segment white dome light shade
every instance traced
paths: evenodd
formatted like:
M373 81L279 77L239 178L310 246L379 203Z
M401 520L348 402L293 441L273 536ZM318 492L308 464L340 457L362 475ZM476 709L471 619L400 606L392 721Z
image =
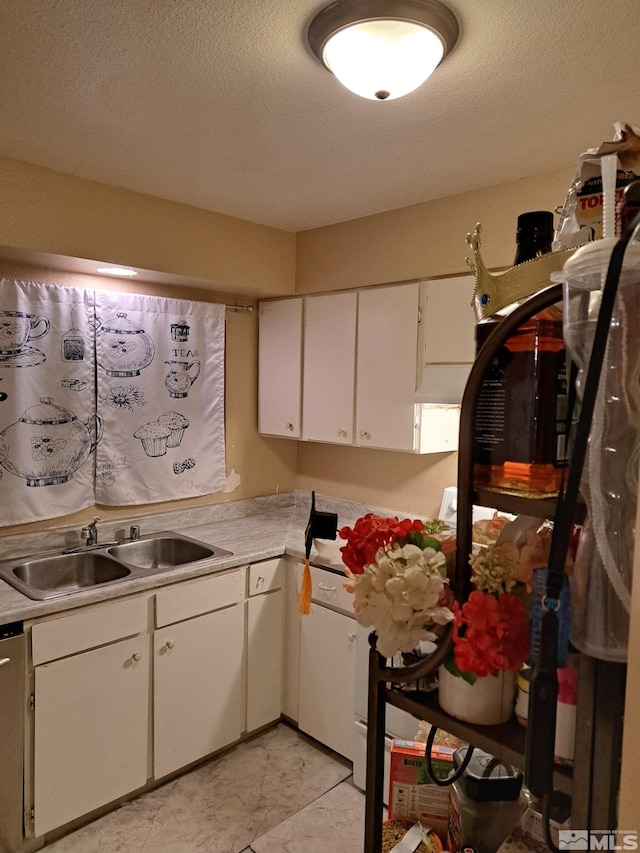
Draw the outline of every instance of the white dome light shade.
M313 17L307 31L308 44L317 58L344 86L362 97L373 100L391 100L410 93L422 84L457 43L460 32L457 17L439 0L335 0Z
M323 51L323 61L344 86L356 94L372 100L392 100L414 91L430 76L444 56L444 45L438 35L423 25L410 21L386 20L375 20L356 23L339 31L328 40Z

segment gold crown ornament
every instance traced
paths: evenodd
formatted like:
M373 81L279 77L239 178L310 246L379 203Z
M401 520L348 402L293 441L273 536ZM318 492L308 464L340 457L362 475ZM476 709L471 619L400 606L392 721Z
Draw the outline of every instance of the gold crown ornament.
M509 305L528 297L546 288L552 283L550 279L551 273L561 270L565 262L576 251L576 247L554 251L516 265L496 273L490 272L485 265L480 253L481 243L481 224L477 222L474 233L467 234L466 240L474 254L474 259L466 258L466 262L475 278L472 303L478 322L487 318Z

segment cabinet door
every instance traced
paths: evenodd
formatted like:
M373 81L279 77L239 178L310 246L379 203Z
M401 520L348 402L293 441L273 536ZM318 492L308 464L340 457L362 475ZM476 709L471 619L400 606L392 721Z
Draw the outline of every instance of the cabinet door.
M287 299L261 302L259 306L259 368L258 391L258 431L263 434L295 438L300 438L301 410L302 309L302 298Z
M422 283L421 373L418 395L419 402L441 404L460 404L475 355L475 315L471 304L474 281L473 276L460 276L447 279L430 280ZM427 429L433 434L433 429L427 424Z
M419 283L379 288L368 288L359 292L358 305L357 389L356 408L356 443L361 446L410 451L416 448L416 408L415 403L418 333Z
M355 713L356 624L354 619L312 602L310 614L301 617L299 723L300 729L335 751L351 760L353 756L353 737Z
M141 636L40 666L35 668L34 777L34 832L39 836L143 786L147 780L147 760L149 693L149 636Z
M469 275L442 279L427 280L423 285L425 289L423 318L424 364L471 364L475 358L475 331L476 321L472 303L474 277Z
M271 593L251 597L247 603L247 731L250 732L280 718L282 706L283 672L282 654L283 648L283 593L279 590Z
M305 298L303 392L303 439L346 444L353 444L356 323L357 294L353 292L343 292Z
M160 778L239 739L242 729L242 691L241 684L243 637L243 609L239 604L157 630L154 635L154 778Z

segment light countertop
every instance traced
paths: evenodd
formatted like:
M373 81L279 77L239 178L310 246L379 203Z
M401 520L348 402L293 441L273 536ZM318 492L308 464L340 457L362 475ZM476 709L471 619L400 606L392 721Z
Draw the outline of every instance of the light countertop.
M310 512L311 497L308 493L290 492L284 494L214 505L207 507L136 517L134 513L125 526L122 521L98 525L99 541L123 539L130 523L139 524L142 535L164 531L173 531L232 552L231 556L224 556L93 587L86 590L42 601L32 600L0 579L0 624L34 618L128 595L286 554L298 558L304 558L304 535ZM75 526L26 535L0 536L0 560L80 546L79 527ZM366 512L398 514L393 511L337 500L316 495L316 509L338 514L338 526L351 525ZM313 550L310 560L317 565L323 565Z

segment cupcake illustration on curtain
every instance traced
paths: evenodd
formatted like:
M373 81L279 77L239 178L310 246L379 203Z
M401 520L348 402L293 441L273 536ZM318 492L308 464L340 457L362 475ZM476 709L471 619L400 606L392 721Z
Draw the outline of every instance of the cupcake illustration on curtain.
M182 440L185 431L189 425L189 420L178 412L169 412L162 415L158 418L158 422L169 429L170 433L167 444L168 448L174 448L179 446Z
M167 453L168 440L171 433L170 429L157 421L154 421L143 425L134 432L133 437L140 440L145 454L150 457L156 457L163 456Z

